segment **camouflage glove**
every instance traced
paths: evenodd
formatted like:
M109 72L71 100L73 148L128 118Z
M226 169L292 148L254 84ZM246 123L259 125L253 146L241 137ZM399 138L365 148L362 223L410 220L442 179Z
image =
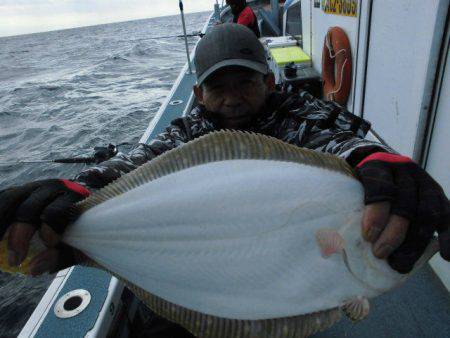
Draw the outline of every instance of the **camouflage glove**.
M68 180L56 179L48 179L34 182L0 191L0 235L2 239L8 229L8 261L11 266L17 266L27 257L29 242L38 229L43 241L50 249L39 254L33 259L30 268L33 274L39 274L45 271L53 271L70 265L74 260L73 250L59 242L60 237L69 223L73 222L77 215L73 211L74 204L88 196L90 192L80 184Z
M440 185L426 172L408 157L392 154L379 152L371 155L362 160L356 167L357 174L365 189L365 200L366 208L363 223L363 237L374 244L374 254L379 258L387 258L392 268L402 273L407 273L412 270L414 264L422 254L436 231L439 235L440 254L445 260L450 260L450 203Z

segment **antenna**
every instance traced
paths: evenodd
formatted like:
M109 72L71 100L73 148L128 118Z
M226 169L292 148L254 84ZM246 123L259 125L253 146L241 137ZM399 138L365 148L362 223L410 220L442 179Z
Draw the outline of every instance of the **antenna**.
M186 49L187 59L189 70L189 74L193 74L192 69L190 59L188 43L187 38L186 28L185 23L184 13L184 9L183 5L182 0L179 0L179 7L180 9L182 22L184 35L185 41L185 45Z

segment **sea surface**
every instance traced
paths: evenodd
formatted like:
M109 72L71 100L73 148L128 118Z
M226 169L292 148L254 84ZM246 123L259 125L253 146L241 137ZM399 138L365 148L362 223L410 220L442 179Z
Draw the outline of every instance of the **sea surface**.
M180 16L171 16L11 37L0 38L0 190L10 186L47 178L71 178L85 167L81 164L25 163L18 162L49 160L57 158L92 155L94 146L125 143L136 144L166 97L186 60L184 40L178 37L154 39L149 38L182 34ZM11 337L17 335L33 311L52 279L49 275L33 278L6 275L0 271L0 337ZM197 13L186 15L187 33L201 30L210 13ZM191 51L198 38L189 37ZM120 148L124 152L129 151L131 146L127 145Z

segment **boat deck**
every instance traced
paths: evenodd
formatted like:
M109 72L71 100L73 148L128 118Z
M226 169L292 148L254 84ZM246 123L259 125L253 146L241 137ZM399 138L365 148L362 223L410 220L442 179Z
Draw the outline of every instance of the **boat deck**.
M448 338L450 334L450 297L448 291L430 267L426 266L399 288L370 301L371 308L369 316L364 320L358 323L353 323L345 318L329 329L313 336L315 338L345 337L352 338L419 338Z
M98 313L98 309L102 307L108 294L108 287L110 283L111 276L105 272L97 269L89 268L82 268L77 266L73 269L83 273L74 273L70 279L64 284L59 293L63 295L74 290L89 290L89 306L80 315L62 320L56 316L55 311L49 311L47 315L36 332L34 332L34 337L38 338L67 336L68 331L74 337L82 337L87 332L93 328L97 320Z

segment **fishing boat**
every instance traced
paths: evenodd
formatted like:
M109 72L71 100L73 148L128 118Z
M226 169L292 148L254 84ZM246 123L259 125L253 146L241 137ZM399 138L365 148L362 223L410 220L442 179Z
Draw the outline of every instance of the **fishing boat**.
M387 145L420 163L443 187L450 197L450 154L447 143L450 126L450 22L449 0L420 1L322 0L266 1L256 0L247 2L255 11L270 66L275 75L278 87L291 91L306 89L316 96L338 101L355 114L370 121L373 126L367 137ZM84 267L75 266L58 273L21 332L19 337L133 337L133 327L139 327L141 319L138 314L139 300L115 278L102 271ZM359 324L344 320L328 330L318 333L315 337L446 337L450 331L450 316L448 311L450 304L450 266L436 255L427 267L400 288L374 300L371 315ZM139 142L147 143L174 119L188 113L197 104L191 88L197 80L192 59L195 52L187 50L188 61L180 73L170 93ZM230 21L232 16L229 8L216 2L213 11L202 30L203 35L216 23Z

